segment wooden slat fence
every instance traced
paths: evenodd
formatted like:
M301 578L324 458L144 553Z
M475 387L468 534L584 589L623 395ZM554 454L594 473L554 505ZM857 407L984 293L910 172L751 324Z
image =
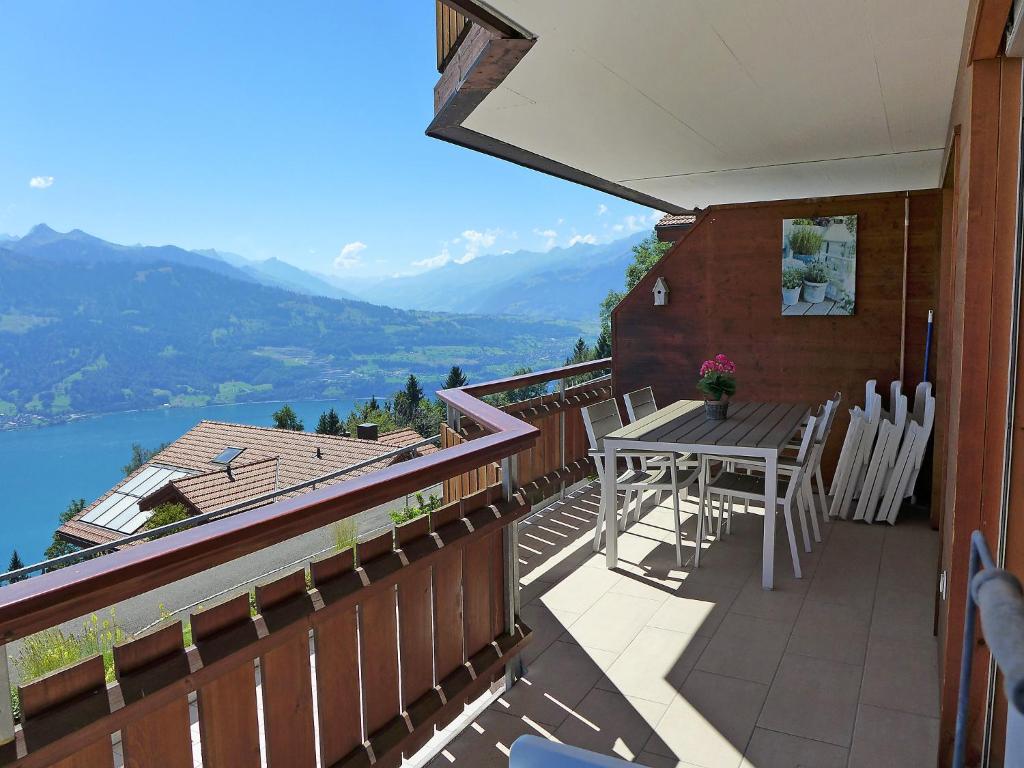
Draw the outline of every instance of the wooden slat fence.
M260 766L262 721L267 766L314 766L318 746L323 766L396 766L460 713L465 703L483 693L530 639L530 629L512 620L505 599L503 529L527 513L530 505L522 494L503 500L500 486L492 482L422 517L256 589L254 615L246 594L190 616L194 646L184 646L181 621L115 648L116 682L105 684L103 659L97 656L19 688L24 713L17 735L19 758L7 766L114 766L113 733L120 731L125 766L191 767L193 758L188 696L197 692L201 754L206 766Z
M471 26L471 22L468 18L440 1L436 0L436 34L437 68L438 72L443 72L446 66L462 41Z
M605 379L581 384L566 389L564 395L557 392L502 406L503 411L540 429L540 436L533 446L517 454L518 485L533 502L548 498L562 485L569 485L582 479L593 471L593 465L587 454L589 446L580 408L612 397L610 382ZM450 479L443 486L444 502L455 501L489 484L502 481L499 464L491 464ZM484 431L467 417L461 417L458 430L443 424L441 430L441 446L446 449L484 435Z

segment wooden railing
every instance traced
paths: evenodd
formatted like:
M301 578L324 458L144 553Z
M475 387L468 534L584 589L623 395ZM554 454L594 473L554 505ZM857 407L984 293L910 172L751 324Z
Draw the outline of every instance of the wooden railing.
M398 765L500 677L531 637L519 618L515 522L530 512L535 480L516 488L516 457L531 450L544 428L527 423L533 414L584 394L572 388L563 400L511 405L506 412L482 402L473 393L502 391L503 381L438 393L450 410L472 421L480 436L372 474L0 588L0 644L10 642L356 514L407 493L502 463L501 484L493 478L429 514L256 589L253 607L247 594L189 616L192 645L186 646L180 621L114 648L114 682L106 682L103 658L98 655L18 688L23 716L16 727L7 709L5 645L0 654L0 766L113 766L116 732L126 766L191 766L190 695L196 695L202 757L206 765L259 765L262 729L267 765L313 766L318 744L323 766ZM608 360L506 380L511 388L608 367ZM572 409L559 405L539 418L564 417ZM527 474L547 468L541 460Z
M470 19L453 8L441 2L441 0L436 0L436 36L437 66L438 72L443 72L447 64L456 51L468 32L472 23Z
M535 503L548 498L590 474L594 468L587 454L588 444L581 411L581 407L611 397L611 384L607 377L569 387L565 386L567 375L561 372L558 391L501 406L502 410L538 428L540 432L535 444L512 457L516 472L516 485ZM457 500L492 482L500 482L502 476L499 464L492 464L450 479L443 486L445 501ZM471 419L449 410L448 424L441 425L441 447L453 447L482 436L485 431ZM503 386L518 388L538 382L529 375L503 381ZM493 382L466 390L476 394L490 394ZM584 363L587 372L600 369Z

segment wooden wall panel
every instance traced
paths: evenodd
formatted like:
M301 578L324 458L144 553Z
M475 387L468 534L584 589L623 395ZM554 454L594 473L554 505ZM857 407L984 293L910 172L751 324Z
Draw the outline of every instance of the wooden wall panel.
M846 405L862 403L864 382L875 377L883 388L900 373L904 315L903 293L905 193L882 194L711 207L615 310L613 322L614 344L613 391L624 392L651 385L659 402L701 397L695 386L700 362L722 351L735 360L739 369L737 399L822 402L838 389L843 391ZM780 267L783 218L858 214L856 309L853 317L781 317ZM914 338L907 348L916 354L923 348L924 328L919 316L935 303L940 238L941 198L938 190L911 193L908 266L916 273L908 282L907 323ZM825 458L826 468L834 464L848 417L843 407ZM655 308L650 290L658 276L666 277L670 288L670 304ZM920 375L920 362L906 366L909 375ZM908 380L905 387L912 389L918 381Z
M389 589L366 599L360 605L360 630L363 679L375 682L363 688L366 731L369 735L380 729L400 713L395 589Z

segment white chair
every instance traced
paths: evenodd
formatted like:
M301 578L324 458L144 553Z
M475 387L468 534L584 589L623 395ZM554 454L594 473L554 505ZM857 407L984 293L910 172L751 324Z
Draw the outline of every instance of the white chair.
M794 573L797 578L802 577L792 516L794 501L802 517L804 502L801 487L810 461L812 444L818 421L823 418L823 408L818 413L808 419L797 457L790 464L789 471L784 471L780 462L780 476L777 487L776 510L765 510L765 514L777 514L780 506L783 513ZM704 490L709 508L712 507L713 497L718 496L719 504L717 537L721 539L724 517L729 516L723 527L727 535L730 531L732 518L732 500L736 498L766 503L765 485L766 479L764 475L746 474L724 471L718 477L706 484ZM702 546L703 532L703 514L698 519L698 549ZM809 543L806 539L806 520L803 520L805 544L809 552ZM725 497L730 499L728 514L725 509Z
M680 490L686 489L697 480L698 474L696 470L681 477L676 462L670 461L659 466L653 465L646 469L636 466L640 460L657 458L657 454L634 451L621 451L617 454L626 460L626 470L616 478L616 486L626 490L626 498L623 510L623 520L620 529L624 527L628 514L631 496L636 493L636 516L638 520L644 491L669 491L672 496L674 517L676 564L682 567L681 528L679 497ZM581 409L590 445L589 455L593 458L602 489L617 468L605 466L604 437L623 426L615 400L606 400ZM599 550L602 530L614 522L617 517L617 510L607 509L602 501L595 532L594 551Z
M658 408L654 396L652 388L650 386L628 393L623 396L628 418L631 424L642 418L657 412ZM661 465L666 464L674 458L680 470L689 470L698 468L700 464L699 456L688 453L676 453L671 456L652 456L642 459L642 465L645 469L652 465Z

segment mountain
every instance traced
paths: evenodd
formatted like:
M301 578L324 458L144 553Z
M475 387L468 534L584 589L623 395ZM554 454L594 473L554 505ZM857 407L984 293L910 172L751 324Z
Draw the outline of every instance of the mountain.
M471 313L506 314L543 319L562 319L587 323L596 323L600 302L611 288L622 289L626 266L633 260L632 248L649 233L638 234L603 245L577 244L568 248L556 248L546 252L520 251L508 254L487 254L463 264L450 262L442 267L411 276L393 278L355 287L366 300L408 309L424 309Z
M314 274L274 257L262 261L250 259L237 254L213 249L194 250L194 252L224 261L240 269L259 283L310 295L361 301L360 297Z
M1 246L16 254L58 261L67 264L94 264L104 262L126 262L136 264L175 264L203 269L246 282L256 282L250 275L226 262L174 246L130 246L111 243L77 229L64 233L57 232L45 224L38 224L18 240L6 242Z
M359 302L311 296L260 284L243 271L219 259L173 247L116 246L78 231L63 234L38 226L24 238L0 246L0 416L10 421L30 414L53 420L71 414L217 402L390 394L411 371L419 376L427 392L438 387L451 364L462 365L475 381L507 373L517 366L550 367L563 361L580 329L576 324L515 318L400 310Z

